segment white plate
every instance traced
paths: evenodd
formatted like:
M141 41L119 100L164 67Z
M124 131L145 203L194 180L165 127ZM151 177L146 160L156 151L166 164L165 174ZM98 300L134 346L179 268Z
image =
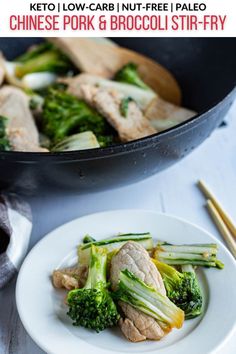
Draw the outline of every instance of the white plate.
M28 333L43 350L51 354L79 353L83 354L134 353L153 353L157 352L163 354L207 354L219 347L234 330L236 319L236 288L235 283L236 263L226 248L210 234L202 229L185 221L169 216L153 212L137 210L120 210L100 213L86 216L75 220L60 227L49 234L34 247L25 260L19 273L16 290L16 300L20 317ZM106 330L98 334L82 328L73 327L70 320L66 314L66 307L63 303L64 292L54 289L50 280L50 276L53 269L74 264L76 260L76 247L86 232L98 239L121 233L150 231L154 239L163 240L174 243L207 243L214 242L219 244L219 257L225 264L224 270L208 269L200 270L198 274L204 295L204 315L195 319L186 321L182 329L173 331L161 341L148 341L140 343L130 343L122 335L118 329Z

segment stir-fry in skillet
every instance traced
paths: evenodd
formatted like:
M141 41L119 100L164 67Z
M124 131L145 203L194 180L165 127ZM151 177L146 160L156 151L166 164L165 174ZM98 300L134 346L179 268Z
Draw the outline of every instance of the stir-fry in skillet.
M39 152L79 150L110 146L122 142L127 142L151 135L172 127L194 116L195 112L166 101L145 82L145 78L141 77L136 63L128 62L122 67L110 78L96 75L92 73L85 73L81 67L79 57L79 49L69 50L68 43L73 46L73 41L65 44L65 39L60 38L52 40L61 48L58 49L55 44L47 41L41 44L33 46L25 53L11 62L7 61L2 54L0 60L0 151L24 151Z
M139 234L120 234L115 237L98 241L87 235L83 238L83 243L78 246L78 264L73 268L53 270L52 279L53 285L57 288L63 288L67 290L66 301L68 308L68 316L72 319L74 326L80 326L94 330L98 332L110 327L118 325L126 338L133 342L148 340L160 340L174 328L180 329L184 321L201 315L203 311L203 300L202 291L194 267L199 266L213 267L221 269L225 266L216 258L217 252L217 245L213 244L177 245L171 245L160 241L154 247L152 237L149 232Z

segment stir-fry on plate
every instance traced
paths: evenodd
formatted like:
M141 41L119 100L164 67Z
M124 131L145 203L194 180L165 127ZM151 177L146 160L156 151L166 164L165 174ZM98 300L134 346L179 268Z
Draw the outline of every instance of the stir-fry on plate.
M224 246L210 234L199 228L182 220L173 217L146 211L124 210L94 214L77 219L55 230L37 244L27 257L21 269L18 279L16 293L17 306L22 321L26 329L39 346L48 353L58 354L77 351L102 354L113 351L119 353L160 351L164 353L189 353L189 347L192 353L208 353L221 346L234 329L236 321L236 306L234 300L236 293L234 283L236 264L233 258ZM192 307L186 306L172 290L173 278L180 277L195 272L191 279L195 279L197 290L191 300ZM100 313L101 322L97 317L95 322L92 317L94 313L86 312L87 300L94 305L95 313L97 304L91 296L91 288L97 287L98 276L101 280L99 291L103 291L109 280L105 301L109 310ZM85 267L85 272L64 278L61 285L55 277L52 283L52 271L74 266L78 261L78 254L80 267ZM139 311L142 316L160 329L155 328L155 340L150 340L150 335L143 331L135 318L135 311ZM100 242L118 234L117 242ZM87 236L83 244L83 238L87 233L96 239L96 243ZM191 245L201 247L200 253ZM104 265L110 274L106 276ZM159 244L162 239L166 244ZM129 340L135 340L139 343L134 343Z

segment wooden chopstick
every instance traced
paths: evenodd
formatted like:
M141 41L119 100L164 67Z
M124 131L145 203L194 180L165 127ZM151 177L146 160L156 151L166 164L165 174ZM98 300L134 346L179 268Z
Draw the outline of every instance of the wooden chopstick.
M200 189L206 197L207 198L209 199L217 210L218 213L223 220L226 225L230 231L233 237L236 239L236 227L233 222L232 219L226 212L222 207L213 194L202 180L198 180L198 185Z
M212 218L219 230L224 239L228 246L228 247L235 258L236 258L236 243L229 230L223 220L220 214L212 201L208 199L206 203L207 208Z

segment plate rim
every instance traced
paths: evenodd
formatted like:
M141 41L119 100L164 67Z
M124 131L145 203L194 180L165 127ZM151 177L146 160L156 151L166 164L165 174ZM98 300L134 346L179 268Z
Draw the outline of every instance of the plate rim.
M181 217L174 215L170 213L159 212L152 209L144 209L127 208L123 209L118 209L106 210L98 212L86 214L80 216L58 226L50 231L46 234L34 245L25 258L20 268L19 273L17 279L15 291L15 297L17 310L22 323L25 329L28 334L37 345L48 354L57 354L57 351L52 351L47 348L31 331L30 326L26 323L21 311L21 307L19 303L19 289L20 285L21 275L26 265L28 258L30 258L32 252L36 250L40 246L61 229L67 227L71 224L75 223L80 220L95 216L100 217L103 215L110 213L110 214L123 213L145 213L150 214L157 215L161 217L173 219L182 223L187 224L192 227L206 234L217 243L220 245L226 254L231 260L236 270L236 261L230 252L220 239L219 239L210 232L203 227L193 222L187 220ZM212 353L216 351L221 349L224 345L233 335L236 330L236 317L231 329L220 343L216 343L209 353ZM167 348L163 347L164 348L158 348L158 350L164 353ZM172 344L169 346L173 346L176 344ZM117 352L119 354L122 352Z

